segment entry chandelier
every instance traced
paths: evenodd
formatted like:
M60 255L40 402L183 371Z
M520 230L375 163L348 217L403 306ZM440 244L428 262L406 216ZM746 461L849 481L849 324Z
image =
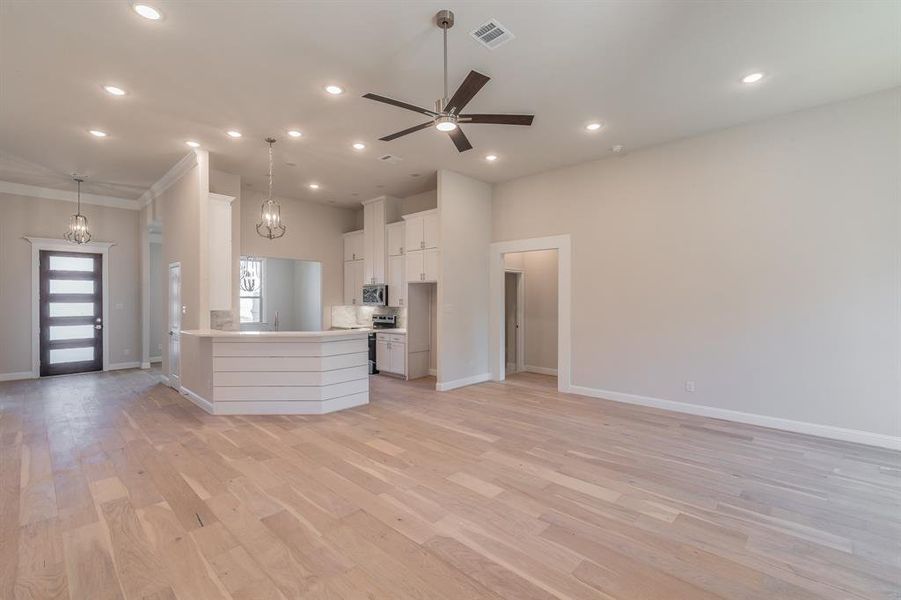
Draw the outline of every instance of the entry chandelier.
M76 214L70 217L69 225L64 237L66 241L76 244L84 244L90 242L91 236L86 217L80 213L80 185L83 181L83 179L73 174L73 179L77 185L77 209Z
M273 160L272 147L276 139L269 137L265 139L269 146L268 196L266 201L262 203L261 210L261 220L256 226L256 230L259 235L270 240L279 238L285 235L286 229L285 225L281 223L280 210L280 203L272 198L272 178Z

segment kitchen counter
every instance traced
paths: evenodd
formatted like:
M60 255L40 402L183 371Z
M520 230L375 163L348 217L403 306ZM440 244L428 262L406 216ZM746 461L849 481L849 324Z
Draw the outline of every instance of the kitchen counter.
M381 332L385 333L406 334L407 330L404 328L380 328L362 327L357 328L348 329L342 328L333 328L332 332L333 331L360 331L369 333L374 332L378 333Z
M368 330L298 331L225 331L204 329L180 331L180 391L184 396L209 413L219 415L323 414L368 403L369 386L368 371Z

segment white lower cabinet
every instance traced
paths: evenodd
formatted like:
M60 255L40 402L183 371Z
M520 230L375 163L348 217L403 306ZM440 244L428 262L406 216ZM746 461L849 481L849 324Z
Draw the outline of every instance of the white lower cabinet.
M405 334L390 333L376 333L376 368L380 371L399 375L406 376L407 372L406 363L406 338Z

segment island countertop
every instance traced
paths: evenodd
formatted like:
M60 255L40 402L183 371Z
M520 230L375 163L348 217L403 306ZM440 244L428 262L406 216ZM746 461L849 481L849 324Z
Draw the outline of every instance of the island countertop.
M368 331L352 330L310 331L228 331L201 329L180 331L180 378L177 383L183 395L209 413L219 415L323 414L366 404L369 399L369 362Z
M347 338L352 339L366 337L369 331L364 330L334 330L312 331L231 331L208 329L199 329L197 330L181 330L180 334L204 338L268 339L273 338Z

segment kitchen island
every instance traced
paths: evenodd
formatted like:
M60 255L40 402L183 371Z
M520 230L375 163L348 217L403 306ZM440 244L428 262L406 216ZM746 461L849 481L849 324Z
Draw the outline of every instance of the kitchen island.
M211 415L264 415L323 414L366 404L369 399L368 360L368 332L355 330L302 332L293 331L263 332L206 330L185 330L181 332L180 393Z

